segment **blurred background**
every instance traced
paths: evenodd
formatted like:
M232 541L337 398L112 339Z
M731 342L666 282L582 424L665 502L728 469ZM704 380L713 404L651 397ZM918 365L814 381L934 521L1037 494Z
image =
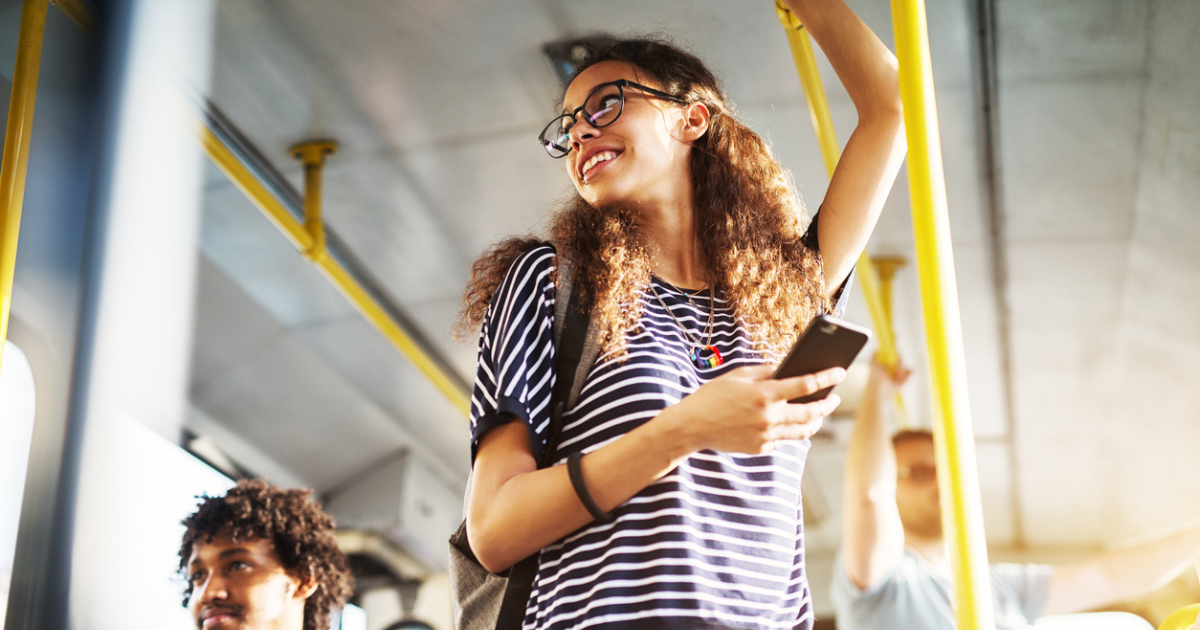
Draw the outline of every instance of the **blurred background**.
M470 462L465 402L474 374L476 340L451 337L470 263L490 244L509 234L542 233L550 215L573 192L564 171L534 140L558 108L559 74L582 37L652 33L672 38L711 64L745 119L791 169L810 212L819 206L828 181L784 31L769 0L605 0L583 3L566 0L57 0L48 6L32 124L0 391L0 612L9 629L185 628L191 624L172 576L182 519L202 492L217 494L243 475L314 489L337 519L360 584L342 628L380 630L405 619L451 629L445 540L459 520ZM1065 561L1113 543L1200 517L1200 81L1200 4L1192 0L928 0L927 11L986 531L992 560ZM870 347L841 389L846 402L815 440L804 482L809 569L819 618L832 627L827 583L839 538L842 454ZM868 250L890 266L894 328L902 357L919 371L904 392L907 422L929 426L929 389L907 185L902 172ZM23 9L46 1L0 0L0 94L14 87ZM1184 576L1159 593L1125 606L1156 623L1181 604L1200 600L1195 575ZM851 102L817 52L835 126L844 140L856 122ZM848 0L889 47L894 41L888 1ZM871 325L857 287L846 318ZM303 229L306 205L325 225L319 237Z

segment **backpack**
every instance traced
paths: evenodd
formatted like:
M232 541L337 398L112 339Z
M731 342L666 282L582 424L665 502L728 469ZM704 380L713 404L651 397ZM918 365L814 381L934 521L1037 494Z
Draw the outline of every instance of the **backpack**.
M532 585L538 566L538 552L519 562L503 574L493 574L483 567L470 549L466 529L466 499L464 499L464 519L449 539L451 591L456 630L519 630L523 623ZM563 424L563 413L575 404L586 376L599 354L597 333L578 293L571 290L574 265L569 257L559 253L553 328L556 378L551 400L552 413L548 441L538 469L548 467L554 459ZM471 479L468 479L466 497L470 496Z

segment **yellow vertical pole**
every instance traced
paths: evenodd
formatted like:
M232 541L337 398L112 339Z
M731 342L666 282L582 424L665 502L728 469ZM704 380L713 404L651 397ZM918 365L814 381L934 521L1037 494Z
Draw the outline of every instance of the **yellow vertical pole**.
M956 616L959 630L982 630L995 628L972 428L970 419L964 352L952 252L942 159L940 148L924 0L891 0L908 148L908 169L918 270L920 281L934 400L934 430L944 531L950 543L955 583Z
M3 356L3 348L10 311L19 231L41 56L48 4L46 0L24 0L3 151L0 161L0 361Z
M776 7L777 15L784 27L791 48L814 129L828 173L832 176L840 156L840 148L809 37L797 17L777 0ZM879 359L885 366L894 367L898 361L895 339L887 310L881 296L879 279L870 257L864 251L857 262L856 272L872 319L879 345Z
M892 283L897 269L905 264L905 258L897 256L880 256L878 257L871 257L871 261L880 281L880 297L885 313L886 324L890 334L894 337L893 298ZM901 395L897 393L894 400L898 426L902 429L911 429L913 425L909 417Z

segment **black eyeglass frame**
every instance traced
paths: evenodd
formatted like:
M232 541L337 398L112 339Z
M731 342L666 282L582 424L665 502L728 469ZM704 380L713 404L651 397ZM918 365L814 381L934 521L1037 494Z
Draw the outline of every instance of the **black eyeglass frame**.
M565 157L571 150L569 144L565 149L556 143L547 139L552 127L559 125L564 118L569 119L573 128L577 116L581 111L585 111L586 105L597 92L611 86L617 86L620 99L619 109L612 119L602 124L596 124L589 119L587 123L596 128L603 128L615 122L623 112L625 101L624 88L629 87L637 89L650 95L682 105L686 105L687 101L665 92L624 79L604 83L595 87L584 100L583 105L575 108L572 112L555 117L544 128L538 137L539 142L550 156L555 159ZM560 150L561 154L556 153L555 149Z

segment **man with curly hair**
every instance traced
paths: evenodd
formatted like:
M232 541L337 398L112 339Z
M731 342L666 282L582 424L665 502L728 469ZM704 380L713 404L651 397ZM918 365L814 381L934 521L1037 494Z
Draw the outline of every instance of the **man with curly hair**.
M222 497L204 496L196 511L181 522L186 527L179 553L179 572L187 581L183 604L190 608L199 630L329 630L333 611L341 608L352 593L352 580L345 556L336 543L334 521L311 496L311 489L280 489L261 480L241 480Z

